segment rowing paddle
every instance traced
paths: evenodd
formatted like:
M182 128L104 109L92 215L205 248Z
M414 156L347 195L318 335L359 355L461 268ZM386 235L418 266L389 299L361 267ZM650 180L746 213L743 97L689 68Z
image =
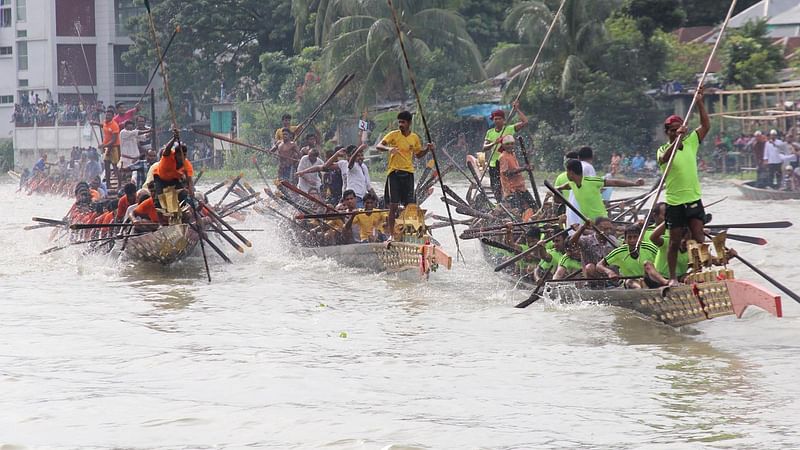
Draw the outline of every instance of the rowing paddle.
M550 282L558 282L562 281L567 282L573 282L580 281L572 278L583 271L579 270L575 271L562 279L556 280L548 280L547 277L551 269L548 269L539 281L528 299L516 305L515 308L526 308L526 307L542 298L541 292L542 292L544 285Z
M208 215L222 225L237 237L243 243L248 247L252 247L252 243L242 235L235 229L229 224L225 221L210 207L206 205L198 199L198 203L204 210Z
M217 224L212 221L209 221L210 227L217 233L236 250L240 253L244 253L244 248L235 241L222 230Z
M752 236L726 233L726 238L729 239L742 242L758 245L765 245L768 243L767 240L761 237ZM716 235L721 232L714 230L709 231L712 235Z
M534 245L528 249L505 261L500 264L494 268L494 272L498 272L513 264L527 256L534 251L540 246L538 245ZM543 241L540 243L544 244L551 241L557 237L563 235L567 233L569 229L564 229Z
M98 238L87 240L74 242L64 245L52 247L45 250L40 253L42 255L48 254L57 251L76 245L85 244L104 241L111 241L120 239L144 235L150 233L140 233L136 234L117 236L102 238Z
M298 214L294 217L298 220L311 219L320 219L335 218L339 217L372 213L381 213L388 212L388 210L382 209L375 209L368 211L353 211L349 212L345 211L335 213L313 214Z
M78 223L69 225L69 229L74 230L94 229L105 228L122 228L134 226L132 223L110 223L104 224Z
M776 221L772 222L746 223L734 224L706 225L706 228L715 229L727 229L731 228L748 229L774 229L787 228L793 226L792 222L786 221Z
M37 217L32 217L31 221L45 223L49 224L54 225L66 226L67 224L64 220L60 220L52 219Z
M798 303L800 303L800 296L764 272L760 269L737 254L737 255L733 257L739 260L752 270L785 293Z

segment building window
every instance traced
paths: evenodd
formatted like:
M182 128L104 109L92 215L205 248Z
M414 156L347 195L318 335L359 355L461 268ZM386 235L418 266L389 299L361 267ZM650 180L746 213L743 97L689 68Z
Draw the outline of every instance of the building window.
M122 37L128 36L131 34L128 28L128 24L131 18L144 14L146 11L141 2L134 0L115 0L115 23L116 35Z
M28 0L16 0L16 4L17 22L25 22L26 20L26 1Z
M0 56L5 55L12 55L13 51L13 48L9 46L2 46L4 47L0 47Z
M14 102L14 96L12 95L3 95L1 96L0 97L0 104L13 104Z
M19 79L18 82L18 87L28 87L29 85L29 81L26 79Z
M73 79L80 86L84 86L95 85L96 77L96 45L83 45L83 50L81 44L57 44L56 48L57 58L56 60L66 62L66 67L60 63L58 65L58 86L73 86ZM86 61L84 60L83 55L84 50L86 54ZM88 71L87 73L87 62L88 60Z
M80 35L82 37L95 36L95 0L55 0L56 18L56 36L76 36Z
M115 85L118 86L144 86L147 82L147 77L133 66L125 63L122 57L123 54L128 51L129 46L125 45L116 45L114 48L114 63Z
M18 70L28 70L28 50L26 41L17 42L17 46Z
M11 0L0 0L0 28L11 27L12 19Z
M17 38L22 38L27 37L27 30L17 30L16 35Z

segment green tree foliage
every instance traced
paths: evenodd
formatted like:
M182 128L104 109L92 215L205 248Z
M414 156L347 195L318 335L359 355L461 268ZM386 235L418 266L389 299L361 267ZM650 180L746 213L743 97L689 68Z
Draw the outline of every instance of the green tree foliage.
M355 106L360 109L379 99L404 99L408 79L390 9L384 0L338 0L327 5L324 20L318 21L324 51L322 60L324 69L331 79L337 79L346 73L355 72L360 88L355 97ZM442 57L458 62L470 81L478 81L484 79L486 75L482 66L479 50L467 32L464 20L454 11L433 7L440 3L432 0L400 0L395 2L407 51L414 62L419 63L437 49L442 50Z
M678 3L673 0L627 0L621 11L636 21L636 26L645 38L649 40L658 29L666 31L671 31L681 26L684 22L686 18L686 12Z
M676 80L684 84L692 84L696 82L696 75L702 72L711 49L707 44L699 43L680 43L677 37L671 33L657 32L653 41L660 41L667 49L667 55L666 64L662 76L663 80Z
M731 32L730 36L725 41L722 51L723 78L725 84L738 85L745 88L751 88L757 84L775 82L777 71L786 65L780 48L772 45L767 35L768 30L765 20L755 22L749 22L744 26Z
M508 11L512 5L519 3L519 0L506 1L465 0L457 0L455 9L465 19L468 32L484 57L488 57L497 44L507 39L502 25Z
M553 65L563 68L561 72L561 90L566 93L574 85L578 71L586 67L585 59L594 53L604 34L603 22L612 12L617 2L613 0L598 0L590 2L579 0L566 0L560 19L547 45L548 53L544 57ZM489 60L487 70L488 74L495 74L519 64L527 66L533 59L542 41L558 7L558 1L551 5L538 1L525 1L512 8L502 26L520 43L508 44L496 49ZM519 74L524 77L525 72Z
M197 104L209 103L220 93L220 85L224 83L226 91L242 99L247 93L257 94L256 86L262 66L259 59L264 52L291 51L294 31L290 2L285 0L194 0L190 2L179 0L151 0L151 6L159 41L163 47L176 26L180 25L181 29L167 55L170 78L170 89L176 103L184 91L191 93ZM140 70L149 73L153 68L156 60L155 49L150 33L147 14L132 18L130 23L134 44L126 55L127 60L137 65Z

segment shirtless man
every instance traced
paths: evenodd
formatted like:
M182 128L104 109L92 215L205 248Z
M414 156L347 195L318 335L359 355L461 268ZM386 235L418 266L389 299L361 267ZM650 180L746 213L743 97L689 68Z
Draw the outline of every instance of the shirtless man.
M278 178L282 180L292 181L296 169L296 162L300 156L300 152L297 145L293 140L293 134L289 128L284 128L282 134L283 140L278 144L276 153L279 158Z

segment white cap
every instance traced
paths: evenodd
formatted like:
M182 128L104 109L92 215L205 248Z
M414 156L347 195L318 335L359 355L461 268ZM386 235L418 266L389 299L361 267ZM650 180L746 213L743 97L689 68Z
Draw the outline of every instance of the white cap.
M507 135L505 136L504 136L501 142L503 143L501 144L514 143L515 143L515 139L513 135Z
M770 130L769 134L772 135L778 135L778 133L775 129L771 129L773 130Z
M754 132L754 136L761 136L762 134L763 133L759 130L758 130Z

